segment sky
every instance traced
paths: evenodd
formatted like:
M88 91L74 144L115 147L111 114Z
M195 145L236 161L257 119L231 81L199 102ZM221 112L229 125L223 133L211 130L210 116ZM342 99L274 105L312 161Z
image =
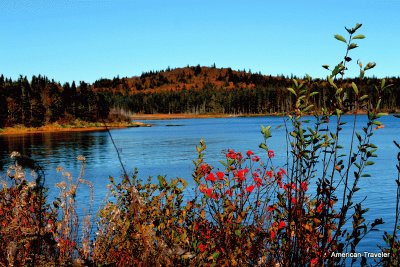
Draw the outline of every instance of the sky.
M347 37L344 26L352 27L357 23L364 24L358 32L367 37L358 41L359 48L352 50L349 56L354 59L349 66L348 76L354 76L359 72L355 62L358 58L365 64L370 61L376 62L377 66L369 71L369 75L378 77L399 76L400 54L398 48L400 41L400 0L334 0L288 1L248 0L244 1L228 0L56 0L0 0L0 73L7 77L17 78L21 75L31 76L40 74L61 82L81 81L92 82L100 78L127 77L135 76L147 71L196 65L224 67L261 73L268 75L303 76L307 74L313 77L323 78L329 73L320 66L324 64L335 65L344 57L345 45L332 37L337 33Z

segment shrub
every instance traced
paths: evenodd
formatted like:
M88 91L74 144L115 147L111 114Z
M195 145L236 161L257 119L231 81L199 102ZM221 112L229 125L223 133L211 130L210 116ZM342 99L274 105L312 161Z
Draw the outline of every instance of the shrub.
M352 61L348 54L359 45L354 42L366 36L356 33L362 24L357 24L354 28L346 29L349 35L348 40L340 35L335 35L336 39L347 44L343 60L332 69L324 65L331 72L327 79L333 93L331 108L318 110L308 103L319 92L309 89L316 87L311 77L301 81L293 80L293 87L287 89L295 101L294 111L284 121L287 146L284 166L275 165L275 152L271 143L272 130L270 126L260 128L264 140L260 145L263 154L256 155L253 151L242 152L231 149L226 151L220 167L210 166L204 159L206 144L202 139L198 147L193 176L195 186L193 195L188 192L186 182L180 178L169 180L159 175L157 184L153 184L150 177L146 182L139 179L136 172L129 178L126 174L119 182L111 177L109 188L112 196L98 214L96 236L91 240L91 221L90 214L84 218L84 225L80 229L75 199L78 186L86 183L92 195L92 185L83 178L85 159L81 156L82 166L81 173L75 182L70 174L63 172L64 180L56 185L60 190L60 196L54 203L54 208L47 204L39 167L34 169L38 175L31 183L27 180L21 166L17 164L9 169L10 184L5 184L0 194L0 265L52 265L161 266L344 266L349 263L354 264L358 258L349 259L331 256L335 253L355 253L359 242L370 232L384 222L379 218L367 223L364 216L368 209L364 208L361 201L356 202L355 198L363 178L370 176L366 172L376 154L377 147L371 141L372 135L384 125L377 120L385 114L379 113L382 93L389 87L384 80L376 89L378 97L372 100L355 84L338 83L344 76L348 63ZM400 196L400 182L399 177L396 181L398 187L396 217L396 222L392 235L386 233L384 238L389 246L381 250L392 255L378 262L390 266L399 265L399 242L397 238ZM351 140L343 140L342 129L346 123L343 119L344 113L353 113ZM367 71L376 65L372 62L364 65L358 60L361 81ZM357 125L359 110L367 112L367 122L360 129ZM368 264L366 258L361 258L360 263L363 267ZM305 116L311 113L315 116Z

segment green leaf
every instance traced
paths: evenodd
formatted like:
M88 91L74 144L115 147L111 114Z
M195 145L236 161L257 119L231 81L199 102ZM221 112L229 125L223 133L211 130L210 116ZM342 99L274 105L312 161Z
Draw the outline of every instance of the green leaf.
M362 25L363 24L357 23L356 23L355 27L352 29L354 32L358 30Z
M344 70L344 65L342 63L338 63L340 64L336 65L332 72L331 76L335 76L339 73Z
M374 68L376 65L376 63L374 62L370 62L364 67L364 71Z
M366 37L362 34L360 34L355 36L351 39L363 39Z
M322 64L322 67L328 70L329 70L329 65L324 64L323 66Z
M241 234L241 230L239 229L237 230L235 230L235 234L236 236L240 236Z
M215 259L219 257L218 256L221 254L218 252L214 252L212 256L214 260Z
M376 164L375 163L371 161L368 161L364 164L367 166L372 165Z
M259 148L266 150L268 150L268 146L267 148L266 144L262 143L259 145Z
M360 134L358 132L354 133L356 134L357 138L359 141L360 143L362 139Z
M293 95L297 96L297 95L294 89L292 88L287 88Z
M333 75L333 71L332 73L332 76L328 76L328 81L332 87L337 88L337 87L332 78L332 77L336 75L337 74Z
M310 97L318 94L320 92L311 92L313 93L310 93L309 97L310 95Z
M357 86L353 81L352 84L353 85L351 85L356 95L358 95L359 92Z
M385 86L385 81L386 83L385 79L382 79L381 82L381 88L382 90Z
M379 110L381 102L381 99L379 99L376 106L376 109ZM376 116L379 117L379 115Z
M361 96L359 100L361 101L368 98L368 95L365 95Z
M363 79L364 78L364 74L365 74L364 70L360 69L360 79Z
M358 45L354 43L351 43L348 47L349 50L354 49L358 47Z
M386 116L389 114L387 113L378 113L377 116L379 117Z
M347 43L346 39L342 36L338 34L337 34L333 36L336 37L334 38L345 43Z
M303 111L303 112L307 112L308 111L313 107L315 106L311 104L312 105L307 106Z
M161 176L156 177L158 178L159 185L160 189L163 189L165 185L166 179L165 181L165 177Z

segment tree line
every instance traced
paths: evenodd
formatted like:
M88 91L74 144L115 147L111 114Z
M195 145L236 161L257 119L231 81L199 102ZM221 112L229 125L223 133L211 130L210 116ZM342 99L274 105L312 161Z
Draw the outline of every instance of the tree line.
M39 127L48 123L58 122L67 123L77 119L90 122L95 121L99 121L103 118L107 118L110 107L103 94L99 94L94 91L92 86L84 82L80 82L78 86L74 82L61 84L49 79L44 76L33 76L29 81L26 76L21 76L17 79L5 78L2 74L0 77L0 128L11 126L19 124L28 127Z
M133 78L115 78L111 80L103 79L95 82L94 87L101 91L110 99L114 106L138 113L212 113L235 114L273 114L293 111L295 98L288 93L287 88L293 86L292 78L296 78L300 81L309 80L305 78L277 76L269 76L243 71L232 71L232 69L219 69L195 66L197 67L187 67L172 75L175 70L161 71L152 71L144 73L139 77ZM333 108L334 91L326 80L312 79L306 84L309 90L319 92L308 100L318 109L323 108L329 109ZM382 80L374 77L368 77L359 82L354 79L346 79L337 83L348 91L346 103L350 109L355 102L355 95L350 85L356 81L363 93L369 95L370 99L378 99L376 87ZM400 107L400 77L386 78L386 84L393 84L382 96L381 108L388 112L396 112Z
M185 68L146 72L138 77L126 78L100 79L91 84L81 81L77 86L74 82L61 84L44 76L33 76L30 81L24 75L15 80L0 75L0 128L20 124L30 127L36 127L55 122L65 123L78 119L89 122L98 121L108 117L111 108L137 113L189 113L200 114L209 113L232 114L279 114L293 111L295 98L288 92L287 88L293 85L292 78L297 78L300 82L308 79L304 78L264 75L247 71L234 71L229 68L203 67L195 66ZM319 92L310 98L309 102L317 108L333 109L334 91L326 80L310 79L305 86L310 90ZM386 84L393 84L382 96L381 108L388 112L397 112L400 107L400 77L386 78ZM370 77L357 82L360 89L372 99L378 99L376 87L382 81L378 78ZM352 79L345 79L338 84L348 90L346 102L350 109L355 102L354 92L351 88Z

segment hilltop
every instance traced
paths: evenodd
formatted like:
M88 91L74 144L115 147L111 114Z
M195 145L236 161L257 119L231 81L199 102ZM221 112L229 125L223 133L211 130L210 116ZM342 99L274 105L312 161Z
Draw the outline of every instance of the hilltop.
M93 83L93 90L104 94L113 106L130 112L152 114L156 113L227 114L281 114L292 110L294 98L288 94L287 88L293 86L293 78L307 83L309 89L318 91L318 94L308 100L318 108L334 108L331 101L334 96L328 82L320 79L309 79L309 77L292 77L265 75L248 71L233 70L229 68L218 68L214 66L208 67L197 65L165 70L144 72L141 76L98 80ZM387 82L393 84L383 97L382 106L386 111L395 112L400 106L400 78L388 78ZM365 78L359 82L360 88L373 97L377 98L374 86L380 84L380 78ZM351 88L351 83L355 79L345 79L337 82L344 88ZM350 90L347 100L350 106L354 103L354 94Z
M109 91L111 88L113 92L117 92L133 94L140 92L151 93L169 91L175 91L195 89L200 89L212 87L216 89L251 88L258 86L266 86L279 81L288 81L289 77L279 76L263 75L260 73L254 73L247 71L232 70L231 68L216 68L215 66L209 67L197 65L174 69L168 68L165 70L144 72L139 76L121 78L117 77L113 79L99 79L92 84L97 91Z

